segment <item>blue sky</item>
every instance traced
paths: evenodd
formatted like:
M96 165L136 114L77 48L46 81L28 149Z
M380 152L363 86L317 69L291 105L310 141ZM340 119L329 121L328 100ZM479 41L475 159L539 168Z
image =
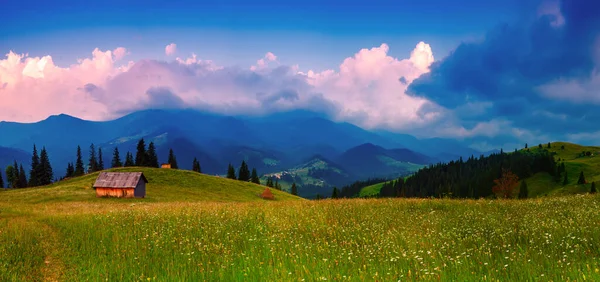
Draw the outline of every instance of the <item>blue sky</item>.
M4 54L11 50L36 56L52 55L57 65L71 64L78 58L85 57L93 48L112 49L118 46L126 46L132 53L133 59L146 58L163 58L163 46L175 41L182 53L194 52L222 64L250 64L267 51L278 54L282 59L313 69L335 68L344 58L362 48L368 48L385 43L391 46L389 54L393 56L403 56L411 51L417 42L424 41L431 45L435 54L445 56L462 41L481 37L486 30L499 22L510 20L519 12L514 1L484 1L466 0L456 1L419 1L250 1L206 1L11 1L1 13L3 23L0 27L0 36L5 39L0 44L0 51Z
M382 129L424 137L444 137L468 140L482 150L502 147L513 148L526 142L533 144L561 140L590 144L600 141L600 110L600 2L588 0L428 1L308 1L111 1L95 2L73 1L13 1L5 4L0 12L0 52L7 55L0 60L0 120L28 122L41 120L50 115L64 113L92 120L106 120L137 110L164 104L170 107L187 107L227 114L262 114L295 109L307 109L327 113L333 120L350 122L368 129ZM166 47L172 43L177 47L170 53Z

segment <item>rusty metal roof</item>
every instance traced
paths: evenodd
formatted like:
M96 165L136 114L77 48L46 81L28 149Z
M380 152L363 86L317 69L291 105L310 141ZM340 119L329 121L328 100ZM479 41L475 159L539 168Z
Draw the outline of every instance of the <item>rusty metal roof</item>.
M141 177L147 184L148 182L142 172L101 172L95 182L93 186L95 188L99 187L108 188L135 188Z

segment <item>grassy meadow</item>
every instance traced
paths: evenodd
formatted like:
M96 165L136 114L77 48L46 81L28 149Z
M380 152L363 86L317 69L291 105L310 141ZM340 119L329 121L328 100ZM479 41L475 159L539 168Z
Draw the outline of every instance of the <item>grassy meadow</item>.
M0 281L337 281L595 281L600 280L600 196L590 194L525 200L367 199L306 201L274 191L278 201L267 201L253 196L261 187L210 176L188 176L216 185L220 195L229 195L235 200L215 202L196 190L213 189L199 186L181 177L189 172L150 169L145 171L151 183L146 199L97 199L87 185L94 179L93 175L67 181L49 187L0 192Z

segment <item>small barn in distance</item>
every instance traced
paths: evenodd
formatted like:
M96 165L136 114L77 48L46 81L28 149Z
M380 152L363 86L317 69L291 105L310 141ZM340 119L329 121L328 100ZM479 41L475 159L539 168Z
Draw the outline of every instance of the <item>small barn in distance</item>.
M142 172L101 172L92 187L96 190L97 197L107 197L144 198L146 194L146 184L148 181Z
M161 168L169 168L170 169L171 168L171 164L169 163L163 163L162 165L161 163Z

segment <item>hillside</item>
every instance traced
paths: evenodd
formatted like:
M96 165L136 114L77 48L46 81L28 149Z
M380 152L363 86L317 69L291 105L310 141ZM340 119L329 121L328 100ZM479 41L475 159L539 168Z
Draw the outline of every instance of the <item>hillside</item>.
M536 153L546 151L553 155L557 165L564 163L567 176L567 185L564 184L564 180L565 172L554 176L547 172L537 172L530 176L522 178L519 183L524 180L527 184L528 188L528 197L535 197L565 195L582 193L586 193L590 191L592 182L596 182L600 184L600 146L586 146L565 142L555 142L550 144L550 148L547 144L540 144L521 149L520 152ZM359 194L360 197L370 197L378 195L384 183L364 187ZM587 184L578 184L578 179L581 172L583 173Z
M40 203L75 202L93 202L98 203L109 202L198 202L202 201L209 202L236 202L265 201L256 196L264 191L265 186L248 183L197 173L191 171L170 169L138 168L132 168L112 169L108 171L142 171L148 180L146 199L112 199L96 198L95 191L91 188L99 173L94 173L80 177L69 179L44 187L11 190L0 192L0 201L7 202L15 202L35 204ZM276 200L299 200L300 198L284 192L273 190Z

